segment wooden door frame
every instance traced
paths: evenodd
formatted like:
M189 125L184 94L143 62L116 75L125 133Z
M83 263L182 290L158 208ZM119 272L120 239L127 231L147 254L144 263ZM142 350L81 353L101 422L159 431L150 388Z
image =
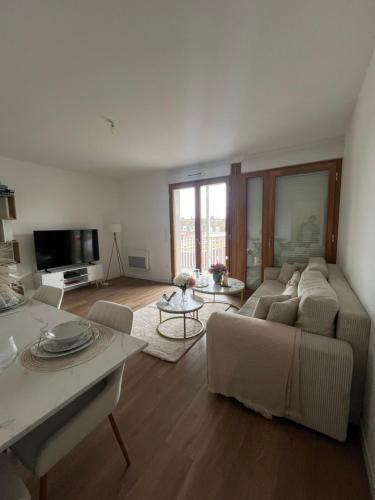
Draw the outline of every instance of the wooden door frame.
M329 176L328 181L328 196L326 230L325 257L328 263L336 263L337 243L338 219L340 188L340 184L342 163L341 159L330 160L274 169L270 171L270 218L269 220L270 232L268 243L268 257L266 261L266 265L273 265L274 253L275 214L276 178L284 176L327 171Z
M321 171L328 171L329 175L327 216L326 241L325 256L328 263L336 263L338 231L342 161L341 157L330 160L326 160L276 168L241 173L241 163L231 164L231 251L232 261L231 265L232 275L246 283L247 203L247 179L254 177L263 177L262 253L262 280L265 267L273 266L274 248L275 196L275 188L276 178L280 176L309 173Z
M230 217L230 176L221 176L219 177L169 184L169 204L170 226L170 238L171 260L171 280L172 282L175 275L176 268L174 242L174 203L173 194L174 190L192 187L195 188L195 238L196 260L196 267L201 269L201 254L200 249L201 229L200 225L201 217L200 194L200 187L208 185L224 183L226 184L227 196L226 219L226 251L229 263L230 263L230 258L229 231L230 225L229 221ZM198 234L200 238L196 238Z

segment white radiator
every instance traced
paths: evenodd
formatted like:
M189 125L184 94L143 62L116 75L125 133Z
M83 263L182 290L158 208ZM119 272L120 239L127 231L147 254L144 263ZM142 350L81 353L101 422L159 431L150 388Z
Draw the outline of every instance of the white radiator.
M127 268L135 270L141 270L145 271L149 270L149 258L147 250L137 249L128 249L127 254Z

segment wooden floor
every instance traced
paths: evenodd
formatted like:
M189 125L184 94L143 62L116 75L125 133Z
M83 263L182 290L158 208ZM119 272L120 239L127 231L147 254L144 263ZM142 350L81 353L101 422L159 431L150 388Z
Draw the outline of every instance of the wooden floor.
M276 419L269 421L245 408L234 400L210 394L206 388L205 338L203 338L176 364L171 364L141 353L127 365L122 398L114 414L128 447L132 462L131 467L126 471L124 459L112 433L109 422L104 422L49 473L49 500L173 500L264 500L268 499L297 500L366 500L371 498L357 428L351 428L347 442L342 444L286 420ZM100 298L126 304L136 309L157 299L169 286L132 279L117 279L110 287L97 289L88 287L66 293L62 308L84 316L92 303ZM27 482L36 499L37 483L30 477Z

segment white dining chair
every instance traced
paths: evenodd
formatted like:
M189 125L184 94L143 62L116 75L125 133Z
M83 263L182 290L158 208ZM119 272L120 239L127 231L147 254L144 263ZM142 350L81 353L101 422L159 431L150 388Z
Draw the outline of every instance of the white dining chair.
M40 479L40 500L45 500L47 496L47 472L70 451L100 423L108 417L116 439L128 466L130 465L130 459L123 440L112 413L120 398L124 364L95 385L12 446L12 450L22 463ZM120 331L125 334L130 334L133 320L133 311L126 306L104 301L98 301L92 307L88 315L90 320Z
M63 288L54 287L47 285L41 285L36 291L33 296L33 299L44 303L57 308L60 309L61 304L63 296Z
M30 494L22 480L20 478L7 458L4 454L0 453L0 500L31 500Z

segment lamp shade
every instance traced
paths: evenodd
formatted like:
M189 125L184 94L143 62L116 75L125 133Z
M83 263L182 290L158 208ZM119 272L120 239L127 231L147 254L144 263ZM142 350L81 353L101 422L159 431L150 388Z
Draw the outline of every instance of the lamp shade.
M110 232L115 233L121 233L122 231L122 224L118 223L111 223L113 224L109 224L108 229Z

